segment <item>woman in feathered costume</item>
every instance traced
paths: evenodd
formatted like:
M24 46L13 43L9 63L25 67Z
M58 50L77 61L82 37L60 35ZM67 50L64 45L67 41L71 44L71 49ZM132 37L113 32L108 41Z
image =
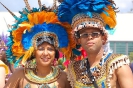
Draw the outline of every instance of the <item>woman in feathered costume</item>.
M26 7L22 12L18 12L21 14L20 18L19 18L12 13L5 7L14 17L16 19L16 23L13 26L10 32L11 36L10 34L7 46L8 44L8 50L6 51L8 60L10 63L14 63L14 66L18 67L18 66L21 68L16 69L14 73L11 76L5 86L5 88L71 88L69 83L67 80L66 73L57 66L53 66L55 59L59 59L59 52L57 51L61 51L66 59L70 58L73 46L74 48L75 46L74 41L70 31L72 31L71 27L68 23L64 22L61 23L58 19L57 15L55 14L57 13L56 6L56 0L54 0L54 4L52 8L47 8L43 5L41 5L41 1L39 0L38 0L39 6L39 8L33 8L31 9L29 4L27 0L24 0ZM22 66L24 66L24 67L20 67Z
M3 32L1 36L0 34L0 88L3 88L5 84L6 80L5 82L6 78L6 76L9 72L9 69L6 62L6 56L5 52L7 49L6 42L7 44L7 36L3 35L5 34Z
M129 66L129 60L128 56L120 54L113 54L108 43L108 33L112 33L114 30L115 25L116 27L116 9L115 4L113 0L63 0L60 5L58 11L59 11L58 16L59 20L63 22L69 22L71 25L73 29L73 33L78 46L81 46L85 50L87 54L87 58L85 58L82 60L78 61L72 60L68 67L68 78L71 82L71 86L74 88L133 88L132 81L133 83L133 76L131 70ZM78 49L78 47L74 49L74 54L79 55L81 54L77 53L76 49Z

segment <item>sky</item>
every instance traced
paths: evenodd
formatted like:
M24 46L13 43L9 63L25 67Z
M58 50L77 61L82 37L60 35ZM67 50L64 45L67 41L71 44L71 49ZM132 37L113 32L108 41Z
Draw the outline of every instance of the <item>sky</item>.
M23 7L24 8L25 7L24 0L0 0L0 2L1 2L12 11L14 12L21 11ZM118 6L121 13L125 13L130 12L131 8L133 8L133 2L132 4L133 0L114 0L116 4L117 8ZM38 1L37 3L38 0L28 0L31 7L38 7L38 3L37 5ZM53 1L54 0L41 0L42 4L44 4L44 2L47 6L51 6ZM0 11L6 11L6 9L2 6L0 4Z
M128 22L130 21L128 20L133 21L133 10L131 15L130 13L129 13L131 9L132 7L133 9L133 0L115 0L116 6L117 7L119 7L118 11L119 9L120 11L118 12L122 15L117 15L117 20L118 20L117 24L118 23L116 27L118 29L115 32L114 36L110 37L110 40L115 40L113 39L120 40L120 39L115 38L118 37L117 34L119 34L119 37L122 39L125 39L126 37L126 41L127 39L132 40L130 36L131 35L124 37L123 35L128 31L124 31L120 33L122 34L120 36L119 28L121 32L121 29L123 30L127 29L125 30L130 29L128 30L133 29L132 22ZM6 9L0 4L0 35L3 32L9 35L9 32L7 32L8 28L7 29L7 24L13 24L14 22L14 18L10 15L12 14L8 13ZM25 4L23 0L0 0L0 2L1 2L8 8L17 16L19 15L18 12L18 11L22 11L22 10L25 6ZM39 7L38 4L38 0L28 0L31 7ZM41 0L42 4L44 4L45 2L46 6L51 6L53 1L54 0ZM130 30L129 33L132 33ZM121 20L125 19L124 20L124 21ZM130 25L130 26L127 25L131 24ZM124 22L127 21L126 23ZM123 36L124 38L122 38ZM129 28L126 28L127 27Z

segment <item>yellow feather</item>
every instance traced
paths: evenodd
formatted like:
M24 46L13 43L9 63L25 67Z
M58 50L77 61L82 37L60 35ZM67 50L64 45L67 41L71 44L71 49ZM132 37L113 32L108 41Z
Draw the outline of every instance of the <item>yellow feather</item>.
M34 47L29 47L31 48L27 51L25 53L22 59L22 63L24 66L24 63L28 60L26 59L30 58L34 50Z
M34 24L38 24L38 15L37 17L38 13L36 12L37 13L33 15L33 20L34 18L33 22Z
M99 14L101 15L101 17L105 20L103 21L111 27L109 28L114 28L116 25L116 14L112 7L110 6L106 6L109 8L107 9L103 9L110 15L108 16L104 13Z

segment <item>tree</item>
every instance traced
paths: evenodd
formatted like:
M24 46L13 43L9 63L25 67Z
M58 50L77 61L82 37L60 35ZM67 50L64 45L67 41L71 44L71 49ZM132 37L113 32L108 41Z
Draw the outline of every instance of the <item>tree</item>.
M133 61L133 52L130 52L129 54L129 58L132 63Z

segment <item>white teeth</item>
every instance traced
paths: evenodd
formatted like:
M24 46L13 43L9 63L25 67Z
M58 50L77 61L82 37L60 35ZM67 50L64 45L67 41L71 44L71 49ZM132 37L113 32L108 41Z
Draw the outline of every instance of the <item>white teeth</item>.
M40 58L45 62L46 62L50 59L47 58Z

